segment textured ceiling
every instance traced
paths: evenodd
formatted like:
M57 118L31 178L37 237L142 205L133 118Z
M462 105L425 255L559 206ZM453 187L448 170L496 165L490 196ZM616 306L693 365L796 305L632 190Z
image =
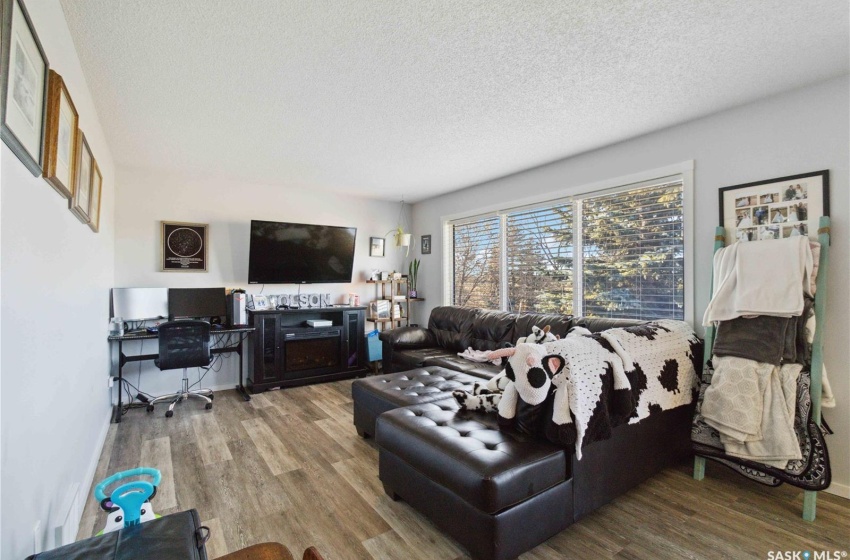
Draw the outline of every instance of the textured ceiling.
M359 193L371 197L415 201L613 143L776 93L848 72L848 5L846 0L762 0L527 1L249 0L62 0L62 5L115 160L120 164L259 183Z

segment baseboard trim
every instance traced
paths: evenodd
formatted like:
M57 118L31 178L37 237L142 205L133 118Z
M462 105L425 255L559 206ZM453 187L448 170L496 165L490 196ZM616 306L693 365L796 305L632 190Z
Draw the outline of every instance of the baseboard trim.
M840 484L841 483L832 482L831 484L824 492L831 494L850 500L850 485Z
M232 383L218 385L206 386L204 388L210 389L213 391L217 391L232 390L236 389L237 385L235 383L231 382Z
M110 406L100 433L98 438L96 447L83 481L78 491L76 502L80 506L74 513L75 517L71 526L74 539L78 535L81 522L87 500L89 490L91 489L98 465L105 443L108 433L109 427L112 422L112 406Z

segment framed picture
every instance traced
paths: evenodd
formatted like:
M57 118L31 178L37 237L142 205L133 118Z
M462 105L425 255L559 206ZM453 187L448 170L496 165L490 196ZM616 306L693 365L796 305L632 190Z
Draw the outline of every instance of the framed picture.
M254 310L266 310L271 308L270 303L266 295L252 295L252 305Z
M385 239L380 237L370 237L370 257L385 257Z
M77 136L78 152L76 162L76 175L74 191L69 203L70 209L78 218L82 223L87 224L91 221L90 212L93 171L96 164L84 134L81 130L77 129Z
M96 161L93 161L92 182L91 190L90 215L89 227L96 233L99 232L99 224L101 204L102 175Z
M75 159L77 144L78 114L63 81L60 75L50 69L47 103L47 116L44 149L44 167L43 174L48 183L65 198L69 199L73 196L75 181Z
M207 254L208 224L173 222L162 221L161 225L162 233L162 271L187 272L207 272Z
M431 234L427 235L423 235L421 238L421 254L431 254Z
M815 172L778 178L721 188L719 192L720 214L720 225L725 228L727 245L739 241L749 241L775 239L804 235L816 240L820 216L829 216L829 170Z
M36 177L42 175L44 159L44 137L49 65L22 0L2 0L2 47L0 53L0 135L13 152Z

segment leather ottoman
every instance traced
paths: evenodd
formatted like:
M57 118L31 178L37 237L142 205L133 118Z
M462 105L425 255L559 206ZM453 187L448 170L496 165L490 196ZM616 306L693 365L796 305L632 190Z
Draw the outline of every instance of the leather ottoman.
M452 399L410 406L385 413L378 418L376 440L379 450L379 474L387 494L395 499L402 498L465 547L475 559L504 560L516 557L561 531L573 522L573 497L569 458L563 448L511 431L500 431L495 415L460 411Z
M481 378L436 366L429 366L408 371L364 378L355 380L352 385L353 413L354 423L359 435L369 437L374 435L376 420L379 415L390 410L415 404L428 403L452 398L452 391L459 388L470 388L475 381L482 382Z

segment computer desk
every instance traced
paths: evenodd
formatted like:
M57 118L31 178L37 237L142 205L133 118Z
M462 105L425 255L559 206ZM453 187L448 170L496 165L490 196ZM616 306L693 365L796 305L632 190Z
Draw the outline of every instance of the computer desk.
M112 423L121 423L123 404L123 368L126 363L153 360L159 357L158 353L152 354L124 355L122 343L150 339L158 339L158 334L144 331L108 336L108 342L118 344L118 402L113 411ZM239 357L239 383L236 388L246 402L251 400L243 384L243 343L255 332L255 327L227 327L220 329L211 329L210 333L213 338L217 335L238 334L239 338L238 342L232 345L212 348L210 353L217 354L236 352Z

